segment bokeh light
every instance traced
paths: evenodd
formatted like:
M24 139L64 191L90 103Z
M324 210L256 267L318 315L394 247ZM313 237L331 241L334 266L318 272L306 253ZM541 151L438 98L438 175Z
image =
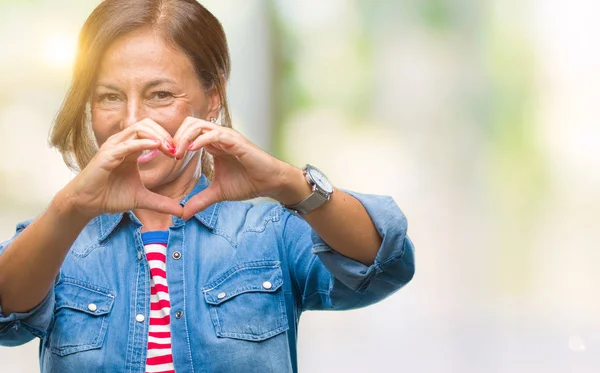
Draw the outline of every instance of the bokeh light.
M45 41L44 56L50 66L63 67L71 67L75 58L76 48L76 36L74 35L54 34L56 35L50 35Z

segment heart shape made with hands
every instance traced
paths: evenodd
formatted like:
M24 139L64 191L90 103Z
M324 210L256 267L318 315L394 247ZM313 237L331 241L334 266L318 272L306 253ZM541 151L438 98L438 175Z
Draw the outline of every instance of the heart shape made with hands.
M294 167L273 157L258 147L232 128L224 127L211 122L196 118L188 117L183 122L176 133L172 138L164 131L160 131L162 140L160 150L178 160L183 158L187 151L198 151L203 149L213 156L214 164L214 178L208 187L189 199L184 207L179 206L179 201L150 192L155 197L160 199L161 211L168 203L171 214L179 216L186 220L215 203L226 200L245 200L261 196L267 196L272 197L278 194L285 170ZM141 132L149 137L156 138L156 131L151 135L149 129ZM175 207L174 202L180 207Z

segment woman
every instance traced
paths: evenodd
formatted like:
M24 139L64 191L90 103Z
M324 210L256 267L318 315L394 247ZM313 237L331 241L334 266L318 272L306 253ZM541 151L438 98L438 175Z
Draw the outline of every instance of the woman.
M296 337L299 317L303 310L342 310L366 306L383 299L407 283L414 276L413 247L406 234L406 220L391 198L356 194L334 189L319 170L308 165L303 171L270 156L231 128L225 89L230 70L226 39L219 21L194 0L104 0L83 25L72 86L58 115L50 140L78 175L57 194L47 209L35 220L17 225L17 235L0 246L0 345L16 346L40 337L41 372L239 372L297 372ZM258 196L271 198L279 202L254 204L243 201Z

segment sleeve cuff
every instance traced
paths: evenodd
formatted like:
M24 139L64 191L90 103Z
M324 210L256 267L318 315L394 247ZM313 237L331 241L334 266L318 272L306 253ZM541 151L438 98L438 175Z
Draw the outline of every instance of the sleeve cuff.
M20 327L25 329L35 336L41 338L45 337L47 329L53 314L54 294L54 288L52 287L47 295L41 303L29 312L18 312L5 315L0 305L0 345L12 345L11 340L15 345L21 343L19 336L21 334Z
M407 220L391 197L360 194L344 190L362 203L370 216L378 232L382 238L382 243L374 262L370 267L359 262L340 254L327 245L314 230L312 236L313 245L312 252L316 254L332 275L346 286L359 293L365 293L373 279L384 272L388 266L402 259L408 247L411 251L412 245L406 245Z

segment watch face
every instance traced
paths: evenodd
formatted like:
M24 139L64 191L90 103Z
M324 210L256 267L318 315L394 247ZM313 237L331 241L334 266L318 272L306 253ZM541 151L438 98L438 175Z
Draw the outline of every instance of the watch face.
M325 175L319 170L313 167L308 167L307 171L316 184L327 193L333 193L334 188L333 187Z

